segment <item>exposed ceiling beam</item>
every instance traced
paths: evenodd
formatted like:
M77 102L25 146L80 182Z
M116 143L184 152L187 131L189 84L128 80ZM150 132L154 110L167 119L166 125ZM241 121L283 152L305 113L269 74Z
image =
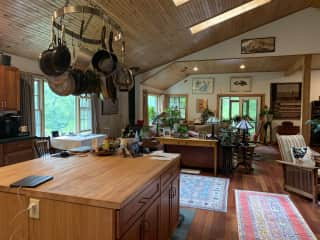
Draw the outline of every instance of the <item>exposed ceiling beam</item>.
M303 64L303 58L300 59L298 59L294 64L290 66L284 74L285 76L289 76L292 75L297 72L301 70L302 70L304 62Z

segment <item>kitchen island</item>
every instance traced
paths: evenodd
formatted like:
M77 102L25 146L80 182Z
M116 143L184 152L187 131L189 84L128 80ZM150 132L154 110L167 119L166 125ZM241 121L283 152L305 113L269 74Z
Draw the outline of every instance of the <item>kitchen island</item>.
M0 239L43 240L71 240L140 239L168 239L173 232L177 225L179 216L179 154L169 161L161 160L155 160L148 156L133 158L123 158L122 156L98 157L90 154L84 157L75 156L64 159L51 157L43 159L38 159L0 168ZM54 179L33 189L19 188L9 188L10 184L29 175L52 175ZM26 210L33 199L39 200L39 218L30 214L36 215L36 209Z

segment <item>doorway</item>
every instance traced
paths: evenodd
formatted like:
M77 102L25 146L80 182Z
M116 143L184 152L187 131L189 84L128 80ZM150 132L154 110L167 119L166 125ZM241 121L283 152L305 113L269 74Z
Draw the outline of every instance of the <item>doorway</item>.
M249 130L250 135L253 135L255 133L258 123L259 115L262 107L264 103L264 96L260 95L243 95L239 96L235 95L219 95L218 98L220 117L219 115L220 120L232 120L238 117L243 118L247 117L254 128Z

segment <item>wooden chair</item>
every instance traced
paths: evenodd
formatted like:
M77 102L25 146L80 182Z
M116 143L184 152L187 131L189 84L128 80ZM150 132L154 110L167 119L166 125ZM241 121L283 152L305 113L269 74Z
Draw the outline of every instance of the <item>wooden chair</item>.
M320 191L320 183L319 158L318 159L319 153L318 155L315 151L313 155L316 158L309 161L299 162L295 163L292 158L291 151L291 147L306 147L306 144L302 135L277 135L277 138L280 150L282 161L276 161L282 164L283 170L284 181L283 186L285 190L293 192L304 196L313 200L316 204L318 195Z
M52 154L56 152L56 151L53 147L52 149L50 137L36 137L34 143L34 147L37 157L41 157L47 154Z

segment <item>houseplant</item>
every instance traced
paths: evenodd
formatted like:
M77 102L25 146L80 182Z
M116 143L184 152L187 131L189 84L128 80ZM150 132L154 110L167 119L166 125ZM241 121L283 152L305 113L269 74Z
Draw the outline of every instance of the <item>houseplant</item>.
M201 120L202 124L205 124L209 118L209 117L214 116L214 112L212 111L211 111L208 107L204 109L201 114Z

